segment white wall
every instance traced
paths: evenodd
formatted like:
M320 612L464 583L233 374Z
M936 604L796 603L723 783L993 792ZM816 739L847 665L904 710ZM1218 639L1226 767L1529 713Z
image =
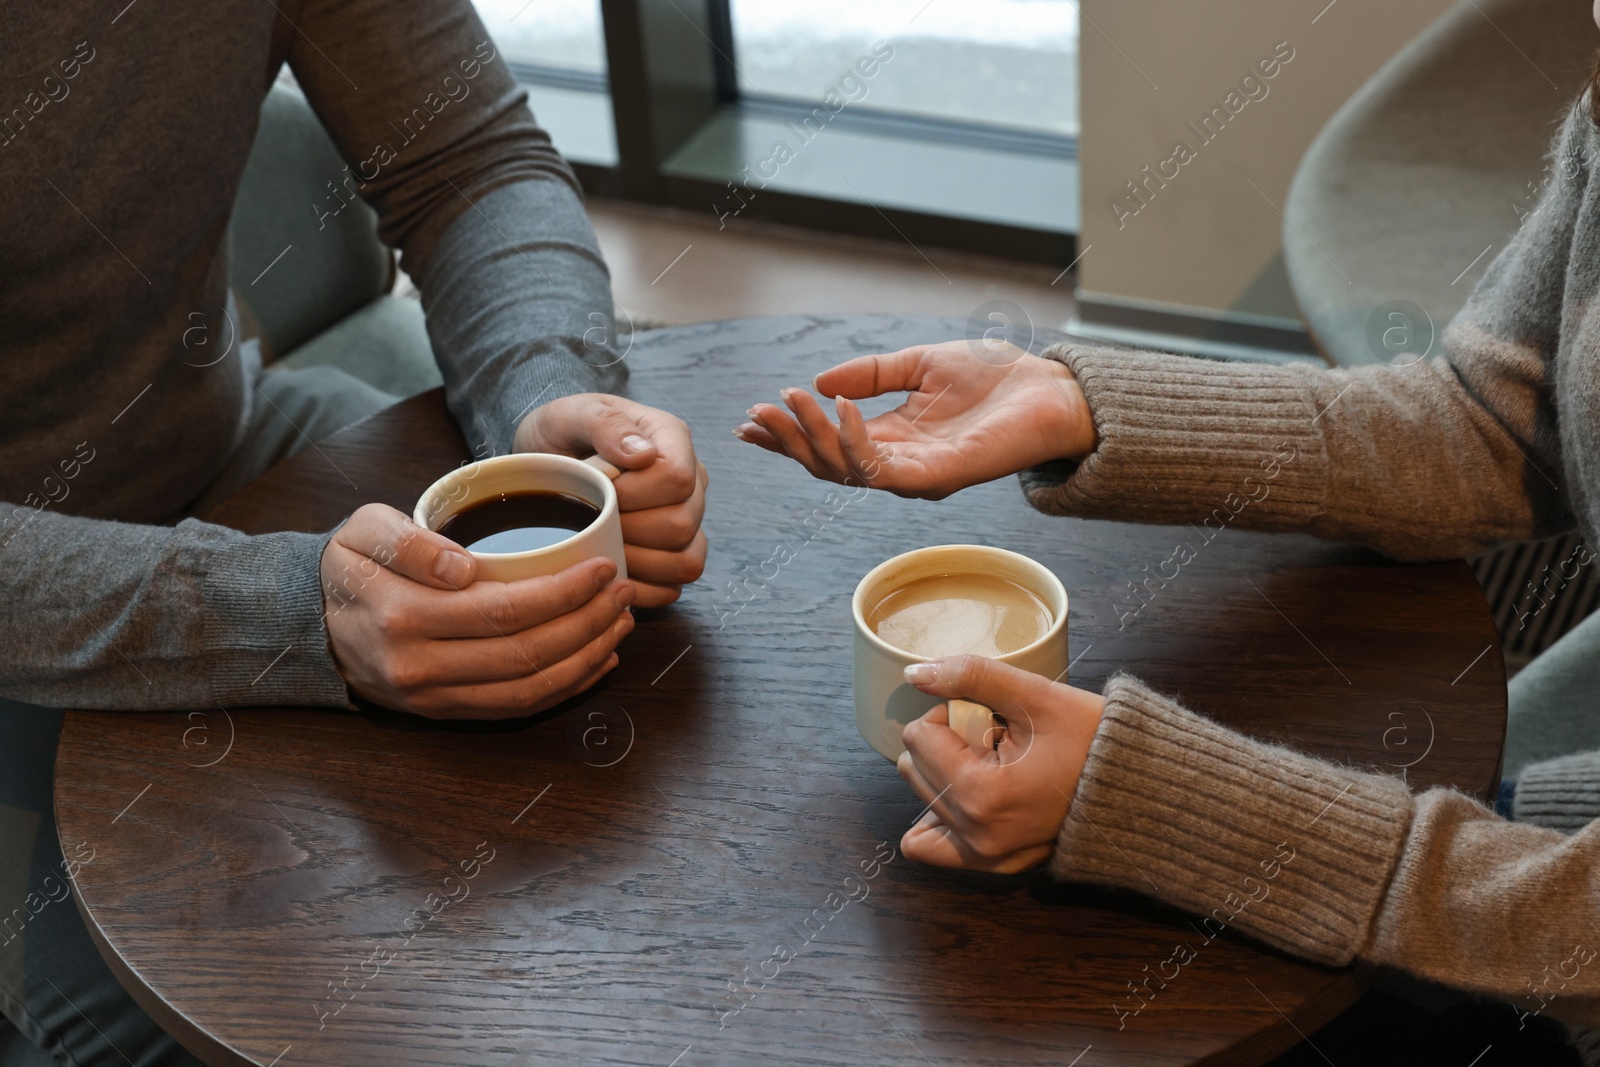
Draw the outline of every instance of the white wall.
M1311 0L1081 0L1081 124L1082 224L1078 284L1081 295L1137 305L1148 302L1202 315L1299 323L1280 261L1281 210L1290 180L1302 153L1328 118L1377 68L1455 1L1444 0ZM1265 85L1265 98L1247 101L1210 144L1187 128L1224 99L1282 41L1294 54ZM1119 197L1132 209L1125 184L1169 157L1181 139L1196 153L1162 188L1151 182L1147 205L1120 223L1108 204Z

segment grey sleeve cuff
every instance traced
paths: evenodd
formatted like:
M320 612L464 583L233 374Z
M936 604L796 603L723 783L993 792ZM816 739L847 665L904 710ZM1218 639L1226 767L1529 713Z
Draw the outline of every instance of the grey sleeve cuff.
M279 533L254 536L191 518L173 527L123 523L44 513L11 544L11 568L3 581L9 609L0 630L8 651L0 660L0 694L53 707L154 710L275 705L351 706L346 687L328 648L320 584L320 555L331 534Z
M628 376L619 350L608 273L579 197L565 182L552 177L517 181L486 192L451 222L420 264L412 263L425 308L430 336L444 378L449 404L476 458L508 452L516 426L533 407L578 392L619 391Z
M1412 804L1408 789L1396 779L1351 770L1247 737L1184 709L1125 674L1107 682L1105 710L1050 866L1056 877L1139 891L1200 915L1198 928L1208 940L1229 927L1314 961L1348 964L1365 946L1407 833Z
M1512 803L1512 818L1518 822L1525 822L1571 833L1580 829L1600 816L1600 752L1584 752L1529 765L1519 774Z
M1096 450L1079 463L1060 461L1023 471L1020 482L1031 505L1049 513L1170 524L1190 522L1219 530L1231 524L1260 529L1302 529L1319 513L1328 481L1326 450L1315 422L1316 408L1304 374L1295 368L1087 346L1068 342L1051 347L1043 355L1066 363L1081 385L1100 439Z
M202 663L207 664L211 702L223 707L277 704L354 707L329 647L320 581L320 559L332 531L325 534L277 533L229 538L208 553L202 589L205 617Z

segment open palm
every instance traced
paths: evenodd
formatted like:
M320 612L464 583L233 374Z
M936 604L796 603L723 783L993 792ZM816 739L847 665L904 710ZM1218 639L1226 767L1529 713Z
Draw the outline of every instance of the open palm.
M1094 447L1094 429L1078 384L1064 364L1031 356L1012 346L974 345L958 341L851 359L816 376L816 391L835 399L837 426L814 398L799 388L782 391L788 410L766 403L750 408L750 421L734 431L743 440L794 458L818 478L884 489L903 496L937 499L968 486L1002 477L1055 458L1084 456ZM898 408L867 421L853 401L897 391L910 393Z

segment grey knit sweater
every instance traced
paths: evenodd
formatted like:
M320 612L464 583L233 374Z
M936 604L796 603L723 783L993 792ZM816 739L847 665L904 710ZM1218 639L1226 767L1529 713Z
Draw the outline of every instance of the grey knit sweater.
M184 2L8 4L0 43L0 507L0 695L44 704L102 708L169 708L274 704L346 704L345 686L327 650L317 567L325 537L289 533L251 537L191 519L168 526L225 466L248 421L254 390L238 354L211 365L184 346L198 314L221 329L229 273L227 225L266 90L286 61L338 146L421 292L452 409L478 454L508 450L516 420L536 400L616 386L621 368L598 373L583 356L597 314L610 315L609 281L569 169L540 129L467 0L289 0L237 6ZM294 270L294 250L275 269Z
M1418 365L1337 370L1230 363L1062 344L1047 354L1069 365L1083 386L1101 443L1081 464L1053 464L1022 475L1029 502L1048 512L1176 524L1200 519L1286 446L1296 455L1235 523L1365 543L1397 558L1418 560L1466 555L1505 539L1535 537L1578 526L1592 544L1600 533L1600 186L1595 173L1600 137L1582 108L1572 111L1556 143L1558 182L1500 255L1444 337L1445 355ZM1057 876L1147 892L1202 915L1223 908L1238 930L1310 959L1337 965L1364 959L1509 1002L1587 1030L1600 1024L1600 752L1581 753L1529 767L1520 775L1513 823L1458 792L1439 788L1415 795L1398 779L1350 769L1249 739L1171 701L1124 674L1107 684L1105 712L1051 866ZM1234 908L1249 875L1271 892Z

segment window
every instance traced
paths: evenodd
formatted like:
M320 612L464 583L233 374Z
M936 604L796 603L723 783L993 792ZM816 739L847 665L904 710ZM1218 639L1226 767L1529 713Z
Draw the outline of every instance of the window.
M606 68L601 15L597 0L477 0L477 10L497 45L511 62L530 67L577 71L604 76Z
M723 223L756 218L1065 265L1074 258L1078 223L1077 0L541 0L474 0L513 73L527 86L535 113L591 192L715 213Z
M573 162L611 167L618 162L615 133L607 89L606 49L599 0L475 0L476 8L506 62L529 91L531 108L558 148Z
M863 107L967 124L1002 126L1074 139L1078 132L1076 89L1078 14L1075 0L891 0L882 3L854 0L731 0L731 13L739 88L746 97L785 98L817 102L876 40L889 41L895 56L859 103Z

